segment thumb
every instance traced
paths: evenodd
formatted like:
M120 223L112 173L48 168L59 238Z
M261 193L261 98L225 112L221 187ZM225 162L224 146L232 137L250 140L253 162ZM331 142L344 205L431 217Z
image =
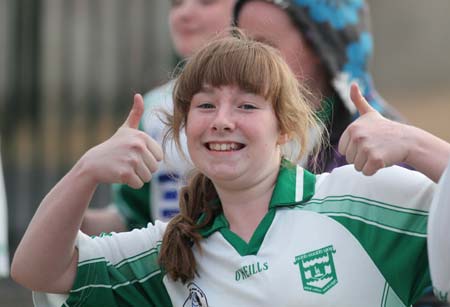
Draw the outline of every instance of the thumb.
M361 116L369 112L376 112L363 96L356 82L351 84L350 95L351 99Z
M134 100L132 108L126 120L123 125L124 126L131 128L138 129L139 123L142 116L144 112L144 102L142 97L139 93L134 95Z

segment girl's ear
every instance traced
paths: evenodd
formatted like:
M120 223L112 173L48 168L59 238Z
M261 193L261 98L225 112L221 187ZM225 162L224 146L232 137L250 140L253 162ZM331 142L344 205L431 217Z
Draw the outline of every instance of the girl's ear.
M277 143L279 145L283 145L290 141L290 135L288 133L280 132L280 134L278 138Z

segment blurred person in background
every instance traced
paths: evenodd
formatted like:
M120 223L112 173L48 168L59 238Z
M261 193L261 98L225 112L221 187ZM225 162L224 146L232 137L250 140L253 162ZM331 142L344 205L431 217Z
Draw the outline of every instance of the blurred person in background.
M9 277L9 260L8 237L8 218L7 209L6 194L4 180L2 165L1 154L1 138L0 141L0 277Z
M321 163L317 172L331 171L335 167L346 164L345 158L337 152L337 146L340 136L349 124L359 116L351 101L349 95L351 83L356 81L369 104L384 116L397 121L401 120L399 114L381 98L375 89L368 65L373 52L373 39L370 30L369 10L368 5L364 0L349 1L343 0L330 1L312 0L288 0L278 1L238 0L235 6L234 15L235 24L256 40L264 42L278 49L301 83L307 85L313 96L313 104L322 120L327 124L330 145L321 152Z
M122 184L113 185L112 205L102 209L91 209L86 212L81 230L86 233L94 235L102 232L123 231L146 226L150 222L157 220L166 221L179 212L178 194L181 187L186 183L183 179L191 167L185 160L180 157L174 146L166 151L165 161L159 164L159 168L153 175L153 180L136 190ZM172 0L169 15L169 22L171 38L177 55L182 58L187 58L204 45L207 41L221 33L225 33L225 29L230 26L232 18L232 11L235 0ZM164 123L159 119L155 111L160 109L173 110L172 94L174 82L172 80L144 95L145 105L145 113L138 127L161 144L165 127ZM181 137L185 153L187 153L184 132Z

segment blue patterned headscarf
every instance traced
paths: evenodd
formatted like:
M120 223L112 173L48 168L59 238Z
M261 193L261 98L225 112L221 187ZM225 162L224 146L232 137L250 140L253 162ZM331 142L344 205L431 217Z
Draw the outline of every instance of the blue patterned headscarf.
M352 118L358 117L356 109L350 99L350 85L353 81L358 83L364 96L373 107L385 116L392 119L399 119L398 113L383 101L374 88L372 78L368 70L369 61L373 52L373 39L370 31L368 6L364 0L259 0L274 4L287 12L295 25L321 58L331 77L330 83L338 95L339 99ZM235 6L234 15L235 22L238 26L238 17L243 4L253 0L238 0Z

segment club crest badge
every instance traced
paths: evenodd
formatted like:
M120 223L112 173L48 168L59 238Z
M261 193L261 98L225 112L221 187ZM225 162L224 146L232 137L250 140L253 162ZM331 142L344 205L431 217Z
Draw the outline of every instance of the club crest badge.
M188 284L189 295L185 302L184 301L183 307L208 307L208 304L207 299L205 293L194 283L192 282Z
M306 291L322 294L326 293L330 289L338 283L335 267L333 259L333 255L336 251L332 245L300 255L296 256L294 264L299 266L300 274L302 280L303 288Z

